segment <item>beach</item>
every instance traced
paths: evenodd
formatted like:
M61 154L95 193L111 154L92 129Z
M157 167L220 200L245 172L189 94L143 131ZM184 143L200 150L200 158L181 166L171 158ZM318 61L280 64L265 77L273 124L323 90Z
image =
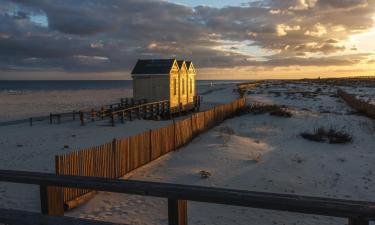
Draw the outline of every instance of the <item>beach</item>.
M247 114L227 120L218 126L194 139L191 143L175 152L170 153L139 169L124 178L129 179L226 188L245 190L371 201L375 196L373 176L375 155L373 148L375 128L375 121L353 112L343 101L335 96L337 87L300 82L269 81L249 90L246 97L248 104L259 102L286 106L293 116L289 118L274 117L266 113L257 115ZM107 120L80 126L79 121L51 125L46 122L38 123L31 127L27 124L22 124L0 127L0 169L6 169L46 172L54 173L54 156L108 142L115 138L126 137L150 129L164 126L172 121L160 121L138 120L112 127ZM66 213L69 216L132 224L167 224L167 203L165 199L101 192L87 203ZM347 222L341 219L227 206L189 202L188 207L189 224L246 224L250 221L255 224L342 224ZM55 98L50 92L37 92L26 98L30 99L39 94L39 99L49 99L54 103L34 107L20 108L25 102L24 98L13 98L16 111L22 112L18 118L24 115L33 116L39 113L46 113L53 109L63 109L58 106L66 102L64 109L110 103L120 97L126 97L132 90L87 90L67 91L65 97ZM40 207L38 186L7 184L0 185L0 207L4 207L38 212ZM200 86L198 92L204 99L202 111L218 104L230 102L238 97L233 84ZM349 144L334 144L312 142L301 137L302 132L310 131L322 127L333 128L350 133L354 139ZM210 176L206 179L202 179L200 171L209 172ZM341 87L350 93L359 90L349 87ZM1 118L9 113L1 107ZM374 97L370 91L365 97L370 99Z

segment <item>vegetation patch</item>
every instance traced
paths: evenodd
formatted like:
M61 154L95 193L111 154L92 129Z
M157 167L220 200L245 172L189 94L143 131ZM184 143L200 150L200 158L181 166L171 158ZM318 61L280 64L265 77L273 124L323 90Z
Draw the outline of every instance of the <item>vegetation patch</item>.
M338 131L332 128L328 130L322 127L321 127L313 131L312 133L308 132L304 132L300 135L305 139L312 141L319 142L327 142L331 144L342 144L352 142L352 136L342 131Z
M292 117L292 113L285 108L278 108L270 112L270 115L275 116L281 117L290 118Z
M288 111L287 107L283 106L276 105L270 104L255 103L250 106L248 106L243 109L239 112L240 115L247 114L252 114L256 115L268 113L273 116L277 116L281 117L288 118L292 117L292 113L289 111Z

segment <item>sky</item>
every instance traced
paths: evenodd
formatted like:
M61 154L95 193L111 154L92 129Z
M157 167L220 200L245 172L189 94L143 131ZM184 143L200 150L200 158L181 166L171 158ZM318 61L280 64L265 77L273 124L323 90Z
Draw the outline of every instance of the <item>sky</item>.
M138 59L161 58L172 58L192 60L198 73L198 79L293 79L297 78L375 75L375 15L375 0L232 0L79 0L0 0L0 79L129 79L131 70Z

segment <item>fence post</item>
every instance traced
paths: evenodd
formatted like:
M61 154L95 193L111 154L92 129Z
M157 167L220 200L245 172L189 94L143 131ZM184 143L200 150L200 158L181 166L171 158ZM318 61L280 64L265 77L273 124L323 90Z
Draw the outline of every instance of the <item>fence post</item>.
M175 120L173 119L174 134L173 149L175 152L176 148L176 129Z
M114 128L115 126L115 117L114 113L111 113L111 123Z
M29 119L30 126L33 126L33 120L31 116Z
M188 224L187 219L187 201L185 200L172 199L168 199L168 224L171 225L186 225Z
M365 219L357 218L349 218L349 223L347 224L352 225L369 225L369 220Z
M113 170L112 174L112 178L115 179L119 177L118 173L117 172L117 167L118 167L116 163L116 159L117 159L116 155L117 147L117 139L114 138L112 141L112 172Z
M64 214L64 208L63 195L62 188L60 187L50 186L40 185L40 191L41 209L41 213L44 214L52 216L63 216Z
M150 163L153 159L152 154L153 156L152 151L153 151L152 146L152 129L150 129L149 132L150 133L149 136L149 149L150 149L149 153L150 153L149 155Z
M52 114L51 112L49 117L50 121L50 125L51 124L53 123L52 118Z
M84 115L82 111L80 111L80 116L81 126L84 126Z

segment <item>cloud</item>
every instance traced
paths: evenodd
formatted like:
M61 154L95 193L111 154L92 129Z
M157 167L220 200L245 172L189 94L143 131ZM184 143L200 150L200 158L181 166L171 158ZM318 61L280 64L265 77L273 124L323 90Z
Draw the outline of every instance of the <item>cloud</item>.
M172 57L193 59L200 68L233 68L249 66L273 68L283 66L315 66L354 64L363 60L364 55L352 55L349 47L345 46L345 42L352 34L365 32L374 26L373 15L375 4L374 0L268 0L251 2L246 6L215 8L206 6L190 7L159 0L34 0L0 0L0 70L38 69L42 70L49 69L71 71L117 71L130 70L137 58L163 58ZM47 26L41 26L30 19L30 15L46 16ZM223 48L228 41L248 46L248 51L239 46Z

